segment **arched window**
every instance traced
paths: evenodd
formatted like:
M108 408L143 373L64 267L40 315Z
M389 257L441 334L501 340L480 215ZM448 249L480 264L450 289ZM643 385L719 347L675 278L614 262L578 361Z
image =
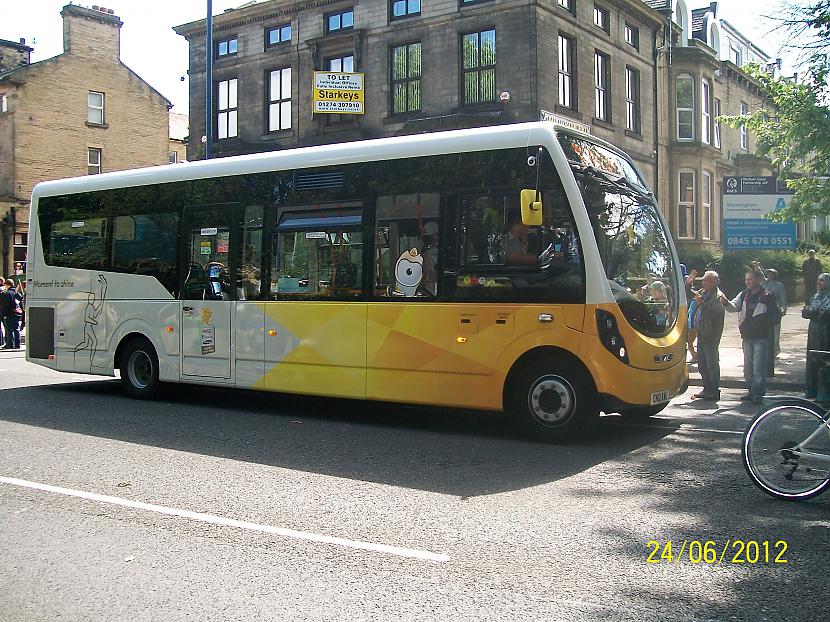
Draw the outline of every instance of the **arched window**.
M707 42L715 51L719 59L721 59L721 48L720 27L718 22L714 17L710 17L708 24L707 35Z
M682 141L690 141L694 140L694 120L695 116L694 109L695 95L694 80L692 76L687 74L681 74L676 79L676 114L677 140Z
M680 26L682 30L681 34L680 45L684 47L688 45L688 41L690 36L690 28L691 16L684 0L676 0L673 11L673 21Z

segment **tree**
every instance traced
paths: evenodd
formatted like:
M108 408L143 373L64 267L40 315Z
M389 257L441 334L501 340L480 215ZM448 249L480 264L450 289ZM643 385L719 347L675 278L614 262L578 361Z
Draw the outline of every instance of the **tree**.
M807 68L806 78L800 82L787 78L774 76L764 68L750 65L744 69L757 83L766 100L766 105L748 115L722 117L723 122L734 127L744 126L756 136L758 155L769 158L787 180L787 184L795 193L788 208L775 213L774 220L801 220L809 216L830 214L830 118L828 78L830 74L830 0L821 0L805 4L786 4L776 27L785 30L794 40L788 47L800 50L802 66Z

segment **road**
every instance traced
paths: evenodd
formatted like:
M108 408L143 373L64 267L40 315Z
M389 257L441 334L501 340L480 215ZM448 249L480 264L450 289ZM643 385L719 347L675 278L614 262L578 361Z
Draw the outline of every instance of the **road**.
M517 438L499 417L405 407L176 386L162 402L139 402L123 397L117 380L59 374L26 363L21 353L1 353L0 382L4 404L0 416L0 620L652 620L826 620L827 578L830 574L830 494L800 505L775 501L753 487L739 462L739 436L754 411L737 401L738 390L724 390L725 400L717 410L679 396L661 417L636 424L605 416L594 439L576 446L545 446ZM682 561L648 563L648 542L673 543L673 555L685 542L712 540L720 550L737 539L770 542L772 560L787 543L784 563L731 563L732 547L720 565Z

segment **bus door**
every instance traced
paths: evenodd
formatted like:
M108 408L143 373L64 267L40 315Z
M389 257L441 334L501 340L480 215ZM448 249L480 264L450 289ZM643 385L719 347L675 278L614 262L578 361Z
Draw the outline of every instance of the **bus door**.
M219 379L231 379L231 323L232 309L231 266L229 265L233 206L226 204L185 208L182 265L183 284L180 303L182 344L181 351L181 368L183 376Z

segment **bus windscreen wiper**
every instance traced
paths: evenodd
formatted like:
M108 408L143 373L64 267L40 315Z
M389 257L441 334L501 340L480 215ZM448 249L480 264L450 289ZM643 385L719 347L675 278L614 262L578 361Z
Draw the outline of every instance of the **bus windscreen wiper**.
M632 197L632 198L643 197L647 198L650 202L654 203L655 198L652 192L643 187L633 183L627 178L623 176L617 177L613 177L605 171L591 167L574 167L574 171L582 174L584 183L588 184L593 179L597 179L602 183L610 186L615 190Z

